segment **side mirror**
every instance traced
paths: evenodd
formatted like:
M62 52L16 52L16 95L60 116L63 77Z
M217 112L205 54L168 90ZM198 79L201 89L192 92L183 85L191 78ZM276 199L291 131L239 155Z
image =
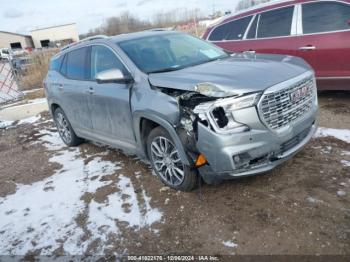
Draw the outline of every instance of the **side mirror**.
M107 70L100 72L96 75L96 79L97 83L101 84L106 83L128 83L132 81L132 80L131 76L126 76L118 69L111 69Z

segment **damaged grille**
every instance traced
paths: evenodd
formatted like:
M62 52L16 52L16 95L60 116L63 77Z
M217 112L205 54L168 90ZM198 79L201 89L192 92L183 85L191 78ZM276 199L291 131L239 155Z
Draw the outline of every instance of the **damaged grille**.
M260 116L263 122L271 129L275 130L283 127L288 125L293 122L303 117L306 113L310 111L313 106L314 101L313 100L315 89L313 77L309 77L289 87L275 91L276 92L268 93L263 95L259 104L259 110Z

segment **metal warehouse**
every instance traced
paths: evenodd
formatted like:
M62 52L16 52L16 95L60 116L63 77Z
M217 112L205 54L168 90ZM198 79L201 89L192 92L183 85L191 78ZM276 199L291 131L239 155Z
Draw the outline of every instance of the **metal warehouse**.
M74 42L79 41L79 36L76 27L76 23L68 24L37 29L31 31L31 35L34 43L34 48L42 48L56 46L62 46Z
M9 32L4 31L0 31L0 48L22 49L34 48L33 43L31 36L27 35Z

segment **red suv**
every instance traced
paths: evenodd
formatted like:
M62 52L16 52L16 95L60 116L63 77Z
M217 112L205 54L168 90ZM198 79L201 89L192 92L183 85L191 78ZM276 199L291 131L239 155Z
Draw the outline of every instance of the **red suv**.
M334 1L295 0L297 1L285 1L257 7L225 18L207 30L203 38L229 51L235 52L266 53L284 54L303 57L315 70L319 89L326 90L350 90L350 0Z

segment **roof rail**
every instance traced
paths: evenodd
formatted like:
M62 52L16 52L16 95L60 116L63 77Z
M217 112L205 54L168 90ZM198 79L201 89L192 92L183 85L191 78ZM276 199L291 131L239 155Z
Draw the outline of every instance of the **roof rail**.
M83 39L79 41L79 43L82 42L90 41L98 39L105 39L109 37L105 35L94 35L96 36L91 36Z
M100 39L105 39L109 37L105 35L96 35L94 36L88 37L81 40L77 42L75 42L66 46L60 49L62 50L59 51L63 51L71 47L84 42Z

